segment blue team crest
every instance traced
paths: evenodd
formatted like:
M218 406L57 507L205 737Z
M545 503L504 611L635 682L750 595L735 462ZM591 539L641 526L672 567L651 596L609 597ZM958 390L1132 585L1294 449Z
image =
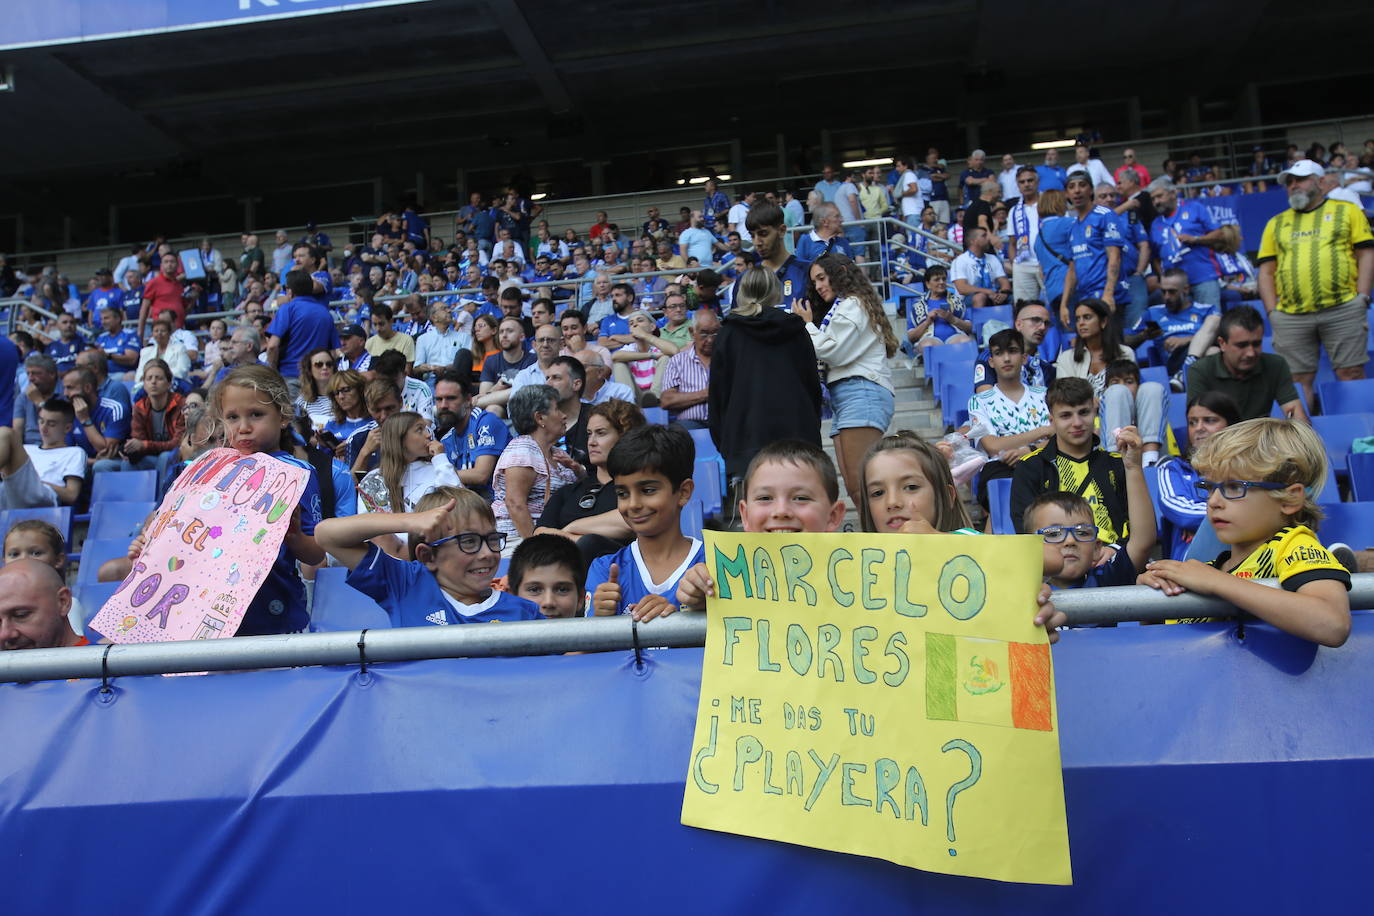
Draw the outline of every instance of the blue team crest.
M1086 238L1090 238L1093 233L1093 226L1086 226L1084 233Z
M793 281L789 278L783 282L783 293L784 297L790 297L792 294Z

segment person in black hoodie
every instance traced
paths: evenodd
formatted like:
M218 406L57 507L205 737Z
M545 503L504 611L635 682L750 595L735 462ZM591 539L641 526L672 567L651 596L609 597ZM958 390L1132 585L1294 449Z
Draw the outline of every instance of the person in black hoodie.
M766 444L785 439L797 439L820 446L821 390L815 352L802 318L777 307L782 300L782 286L773 271L753 266L745 271L738 284L733 307L722 323L712 360L709 391L709 423L711 435L726 464L727 477L733 482L742 477L754 455Z

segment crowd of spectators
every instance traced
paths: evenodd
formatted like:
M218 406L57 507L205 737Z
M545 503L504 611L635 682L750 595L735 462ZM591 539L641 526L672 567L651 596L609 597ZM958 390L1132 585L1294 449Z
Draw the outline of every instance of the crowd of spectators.
M1268 224L1253 267L1233 226L1219 225L1200 199L1218 191L1200 160L1151 172L1128 148L1113 171L1083 143L1065 168L1052 149L1034 166L973 151L958 171L937 152L842 172L828 167L813 188L723 190L708 180L700 206L667 219L654 207L626 233L602 211L590 227L555 227L518 191L471 196L442 240L412 205L382 215L361 244L334 241L312 224L296 241L280 231L266 251L251 232L228 258L208 241L179 253L162 238L138 247L79 291L49 269L25 275L5 267L5 283L26 300L16 333L0 342L0 400L15 405L0 438L3 509L82 504L94 473L154 469L164 488L186 463L213 446L266 452L310 471L303 509L240 633L287 632L309 623L309 584L322 564L348 566L350 582L405 626L623 612L648 620L705 596L700 530L683 521L694 496L698 436L706 436L724 463L723 519L751 530L836 530L849 503L870 531L973 531L949 468L956 443L983 455L973 497L988 510L990 481L1011 477L1011 518L1046 541L1046 581L1058 588L1143 581L1168 592L1211 589L1296 634L1333 645L1343 640L1334 588L1347 573L1312 536L1311 488L1326 476L1306 426L1321 349L1338 379L1362 379L1374 245L1362 208L1340 193L1365 175L1343 148L1275 164L1257 153L1245 190L1282 186L1290 205ZM946 345L976 348L967 423L938 448L890 429L897 406L894 358L904 346L918 363ZM1206 515L1235 529L1236 556L1208 568L1232 573L1307 550L1295 604L1276 608L1177 562ZM1170 528L1163 559L1146 568L1158 535L1143 470L1157 464ZM66 645L82 640L84 620L67 603L44 637ZM0 610L4 647L46 644ZM1189 439L1182 449L1169 426L1170 398L1187 398ZM1216 445L1291 449L1303 459L1269 468L1266 457ZM856 222L887 216L920 230L892 236ZM1282 517L1241 518L1250 488ZM820 449L823 417L830 419L834 464ZM15 575L30 584L52 579L24 566ZM1142 377L1150 362L1166 367L1164 382ZM129 561L112 561L106 577L122 578ZM889 307L906 322L905 338L894 333ZM1052 628L1051 604L1036 612Z

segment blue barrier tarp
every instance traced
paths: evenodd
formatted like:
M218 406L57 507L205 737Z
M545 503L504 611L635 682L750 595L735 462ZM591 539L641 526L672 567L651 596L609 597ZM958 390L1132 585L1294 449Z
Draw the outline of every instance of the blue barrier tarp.
M340 667L118 680L110 703L91 681L0 686L0 839L8 857L5 915L76 913L573 913L652 909L656 912L887 912L1030 913L1289 912L1366 899L1365 827L1374 805L1374 621L1360 614L1348 646L1322 650L1261 626L1247 626L1243 642L1227 624L1071 631L1054 651L1075 887L1022 886L928 874L878 861L682 827L678 821L698 692L701 650L656 651L639 670L631 654L412 662L358 670Z

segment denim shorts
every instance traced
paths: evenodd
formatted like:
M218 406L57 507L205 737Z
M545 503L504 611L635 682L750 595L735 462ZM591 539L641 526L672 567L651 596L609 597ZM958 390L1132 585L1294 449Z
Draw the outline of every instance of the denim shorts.
M841 430L853 428L875 428L881 433L886 431L894 415L895 403L894 394L884 386L865 378L854 376L830 383L829 388L834 416L831 427L832 437Z

